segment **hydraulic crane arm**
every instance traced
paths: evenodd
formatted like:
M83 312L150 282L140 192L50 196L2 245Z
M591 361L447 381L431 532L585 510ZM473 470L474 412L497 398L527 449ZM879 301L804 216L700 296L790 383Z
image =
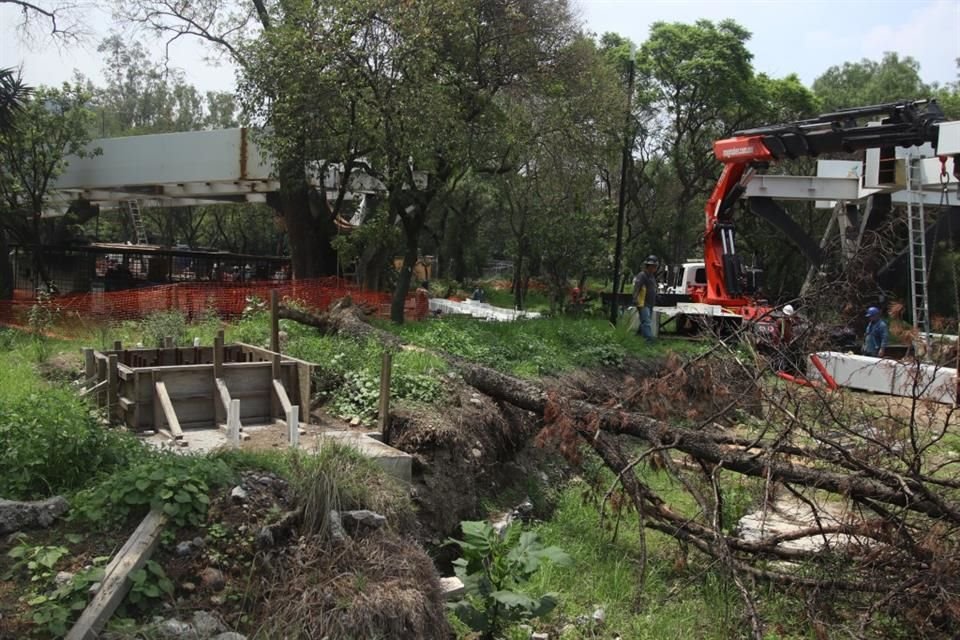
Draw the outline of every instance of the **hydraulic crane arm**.
M756 172L765 170L769 163L786 159L817 156L824 153L851 152L870 148L919 145L928 142L936 144L939 123L945 120L943 112L934 99L908 102L898 102L841 110L806 120L739 131L732 138L715 141L714 146L715 157L725 166L706 206L705 260L707 272L707 290L703 298L704 302L736 307L749 306L742 263L736 252L734 227L732 217L733 206L745 192L747 183ZM865 122L879 118L881 122Z

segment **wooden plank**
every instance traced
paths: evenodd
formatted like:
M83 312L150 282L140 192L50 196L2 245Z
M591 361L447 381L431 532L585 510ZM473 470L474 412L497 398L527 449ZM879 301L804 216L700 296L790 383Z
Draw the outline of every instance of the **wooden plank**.
M300 432L299 423L299 406L290 406L285 412L288 435L288 443L291 448L299 448L299 436Z
M274 353L280 353L279 336L279 292L275 289L271 289L270 294L271 337L270 348Z
M85 370L85 386L89 386L95 383L97 372L97 366L93 348L83 348L82 350L84 358Z
M228 404L227 417L227 440L230 445L234 447L239 447L241 435L240 432L241 428L240 413L240 400L233 400Z
M96 358L97 368L97 379L104 382L108 381L108 359L104 356L99 356ZM97 395L97 407L103 407L106 401L107 393L106 384Z
M122 344L122 340L115 340L113 344L113 350L119 352L123 350Z
M297 363L298 401L299 405L304 408L304 417L306 422L309 422L309 407L311 406L312 394L312 380L313 366Z
M89 387L80 392L78 396L83 397L91 393L98 392L103 389L107 386L108 382L107 380L103 380L90 387Z
M132 425L134 429L141 429L141 404L139 400L141 396L141 391L140 387L141 383L141 376L134 373L133 386L134 407L133 416L133 423Z
M280 382L281 372L280 361L281 363L281 356L275 352L272 357L271 365L271 376L274 389L276 389L278 384L282 389L282 383ZM271 395L271 415L276 416L283 415L289 405L289 399L286 405L282 404L282 400L279 394Z
M95 640L110 618L121 603L131 587L130 575L143 567L149 559L157 545L167 521L167 516L158 510L152 510L143 520L124 545L107 566L100 588L66 636L66 640Z
M118 358L116 354L111 354L108 356L107 377L108 382L107 389L107 412L108 420L112 421L116 413L118 398L118 381L117 370Z
M390 391L390 385L392 366L392 354L388 351L383 352L380 380L378 418L378 426L381 433L386 433L389 419Z
M218 334L215 339L214 343L213 358L214 378L223 378L224 352L224 345L222 336Z
M280 381L275 379L272 382L274 393L274 397L282 410L284 415L288 414L292 405L284 387Z
M164 381L161 380L156 382L155 388L156 390L156 400L158 400L164 417L175 439L179 440L183 438L183 433L179 421L175 412Z
M242 352L253 354L258 357L263 361L271 361L274 353L270 350L245 343L238 343L233 346L241 348ZM287 355L283 355L282 358L284 364L291 362L301 363L303 364L312 365L313 363Z

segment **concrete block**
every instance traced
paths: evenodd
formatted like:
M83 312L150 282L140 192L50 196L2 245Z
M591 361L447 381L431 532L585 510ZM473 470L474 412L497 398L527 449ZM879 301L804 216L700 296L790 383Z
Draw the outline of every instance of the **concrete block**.
M319 446L323 446L324 441L335 441L355 448L363 455L369 458L389 474L408 483L412 481L412 456L406 453L393 448L362 433L347 431L336 431L332 430L324 433L319 439Z
M926 364L920 364L835 352L821 352L817 354L838 385L853 389L870 391L904 397L916 397L946 404L956 404L958 399L958 385L957 369ZM822 376L809 361L807 375L810 380L821 380Z

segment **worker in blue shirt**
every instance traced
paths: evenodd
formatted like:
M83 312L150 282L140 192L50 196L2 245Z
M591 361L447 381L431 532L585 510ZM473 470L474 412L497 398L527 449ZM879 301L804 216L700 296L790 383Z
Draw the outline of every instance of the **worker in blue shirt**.
M864 339L863 354L874 357L883 357L886 348L888 344L889 332L886 322L881 317L880 309L872 306L867 309L866 316L868 320Z

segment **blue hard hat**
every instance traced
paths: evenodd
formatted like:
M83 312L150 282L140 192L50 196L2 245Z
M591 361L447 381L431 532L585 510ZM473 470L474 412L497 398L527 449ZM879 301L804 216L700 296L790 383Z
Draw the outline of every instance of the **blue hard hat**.
M874 306L872 306L867 309L865 317L870 318L874 316L880 315L880 309Z

